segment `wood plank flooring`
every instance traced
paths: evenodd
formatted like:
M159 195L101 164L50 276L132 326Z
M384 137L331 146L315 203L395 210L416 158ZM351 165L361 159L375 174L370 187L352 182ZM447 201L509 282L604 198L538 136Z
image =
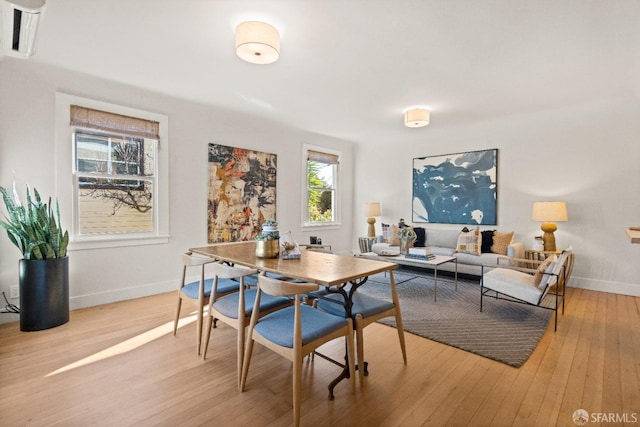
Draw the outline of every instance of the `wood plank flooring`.
M22 333L17 323L0 325L0 425L7 426L176 426L290 426L292 419L291 363L256 345L246 391L241 394L236 387L235 356L235 330L223 325L213 330L207 361L196 356L194 316L188 316L192 306L186 304L182 311L186 320L175 337L171 332L177 294L171 293L73 311L69 324L47 331ZM528 361L519 369L406 333L408 365L404 367L395 330L377 323L365 329L365 351L370 365L366 388L351 396L346 381L337 386L334 401L327 400L327 386L340 368L318 357L304 366L302 424L306 426L465 426L573 426L572 413L581 407L591 413L614 413L637 417L637 423L604 423L600 425L640 425L640 298L569 288L566 313L559 320L558 332L553 332L553 321ZM336 358L343 357L343 341L326 344L322 352Z

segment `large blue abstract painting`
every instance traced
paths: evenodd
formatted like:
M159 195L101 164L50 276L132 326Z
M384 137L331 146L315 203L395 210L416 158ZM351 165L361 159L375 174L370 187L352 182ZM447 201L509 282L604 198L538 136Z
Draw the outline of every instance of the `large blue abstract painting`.
M497 149L486 150L418 158L413 158L413 197L412 222L445 223L450 224L497 225L496 207L497 203Z

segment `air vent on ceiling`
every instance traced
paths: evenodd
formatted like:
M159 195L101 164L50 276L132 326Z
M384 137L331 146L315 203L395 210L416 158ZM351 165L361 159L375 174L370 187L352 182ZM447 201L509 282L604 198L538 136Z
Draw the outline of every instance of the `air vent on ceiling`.
M2 31L0 37L0 43L4 52L10 55L25 58L31 56L35 53L38 26L45 4L45 0L0 0L2 21Z

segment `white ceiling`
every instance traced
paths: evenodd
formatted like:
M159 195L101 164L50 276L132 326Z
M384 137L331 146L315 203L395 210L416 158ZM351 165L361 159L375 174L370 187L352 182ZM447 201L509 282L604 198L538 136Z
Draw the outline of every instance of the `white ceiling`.
M29 60L54 65L151 90L281 122L313 132L356 141L385 142L421 137L432 128L577 104L610 97L640 95L640 0L218 0L49 0L41 25L36 55ZM234 26L245 20L264 20L281 31L281 57L275 64L261 66L243 62L234 53ZM430 127L410 130L401 123L405 107L424 104L432 110Z

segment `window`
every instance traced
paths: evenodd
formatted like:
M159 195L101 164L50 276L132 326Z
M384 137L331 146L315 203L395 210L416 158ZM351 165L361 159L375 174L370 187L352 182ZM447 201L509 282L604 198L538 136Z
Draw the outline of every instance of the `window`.
M56 97L56 127L58 194L61 206L66 206L73 213L72 217L70 249L125 246L168 242L168 140L168 120L166 116L58 93Z
M121 135L91 133L78 128L74 133L75 166L78 218L78 230L80 235L108 233L126 233L153 232L153 208L155 150L157 140Z
M305 194L306 206L304 223L308 226L330 225L334 225L338 223L338 208L337 204L338 196L338 186L339 154L335 152L326 152L329 150L313 148L305 148L306 160L306 179Z

